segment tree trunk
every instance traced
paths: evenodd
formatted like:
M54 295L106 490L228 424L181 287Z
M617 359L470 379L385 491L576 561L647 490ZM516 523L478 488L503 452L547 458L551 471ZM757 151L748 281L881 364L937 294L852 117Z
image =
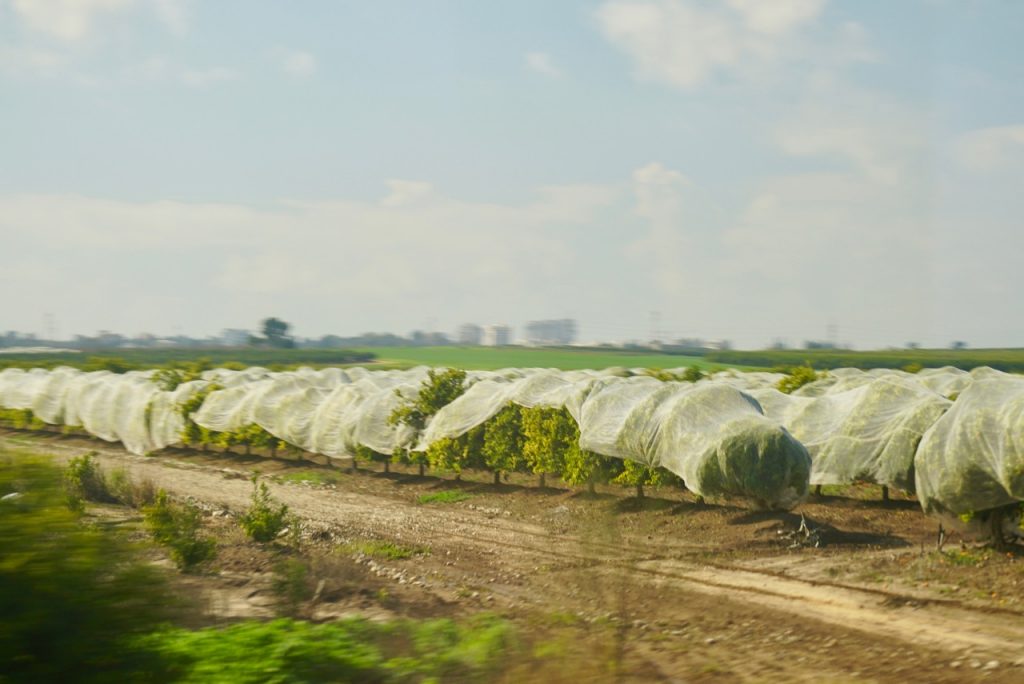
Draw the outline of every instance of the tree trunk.
M425 466L422 462L418 464L418 471L419 477L424 477L425 473Z
M269 450L270 458L275 458L276 456L276 444L273 442L270 443Z
M496 470L495 470L493 474L494 480L493 478L493 483L496 485L500 484L500 475L501 475L500 471Z
M383 464L384 466L384 473L390 473L390 460L385 460Z
M539 488L543 489L544 488L546 487L546 473L542 472L540 473L539 474Z
M248 443L245 444L245 449L244 453L247 457L251 455L251 445Z
M636 483L636 498L640 499L644 498L645 494L644 495L643 483Z
M594 481L589 481L588 484L588 493L592 495L596 494L596 490Z
M882 485L882 501L887 503L890 499L888 486Z
M822 496L822 489L823 485L815 485L814 494L817 498Z

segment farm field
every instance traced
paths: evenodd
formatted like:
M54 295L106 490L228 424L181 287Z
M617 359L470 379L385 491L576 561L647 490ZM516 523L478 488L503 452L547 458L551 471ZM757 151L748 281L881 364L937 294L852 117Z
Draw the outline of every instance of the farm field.
M469 370L494 370L504 368L555 368L563 370L602 369L613 367L631 368L636 367L659 369L697 366L703 369L716 369L738 366L728 363L708 362L704 357L638 352L579 350L563 348L487 347L394 347L360 348L354 351L377 354L377 363L399 368L409 367L417 365L447 366ZM754 366L740 366L741 369L752 369Z
M360 365L377 368L407 368L419 365L448 366L471 370L491 370L513 367L557 368L562 370L601 369L612 367L674 368L695 365L704 370L731 367L751 370L756 367L706 361L703 357L638 352L510 347L372 347L349 349L201 349L124 349L67 353L0 353L0 369L7 367L55 367L61 365L90 369L141 369L193 362L206 358L211 366L234 365L276 368L306 365L313 367Z
M107 472L117 469L202 505L206 530L217 539L219 558L201 572L180 578L183 590L203 599L209 625L273 617L277 611L272 569L283 551L246 542L236 522L249 503L251 472L259 472L273 495L301 517L305 533L299 556L323 590L297 607L297 615L320 622L358 613L376 619L499 616L528 640L526 655L480 681L677 681L859 681L1012 682L1024 675L1024 561L1018 553L996 553L951 536L942 551L935 549L936 523L902 495L881 503L877 487L832 488L790 512L754 512L726 501L705 505L678 488L660 488L638 501L621 488L601 487L593 497L557 482L542 490L517 479L495 486L485 473L465 473L462 479L420 477L398 465L389 473L363 467L358 471L301 462L172 449L156 457L134 456L115 446L84 438L2 431L0 448L9 453L48 453L59 461L91 451ZM90 512L99 520L129 525L133 513L106 506ZM801 519L817 533L821 545L798 544Z
M154 349L111 349L53 353L0 353L0 369L11 367L38 367L51 368L63 365L88 370L111 370L116 372L195 363L201 361L212 367L228 365L242 367L256 366L275 367L295 367L303 365L317 367L372 363L375 357L373 353L343 349L295 349L227 348L218 347L198 349L180 348Z
M847 350L790 350L716 351L708 353L706 361L727 364L745 364L764 367L793 366L808 363L818 370L846 367L865 369L918 367L929 368L951 366L965 370L985 366L1008 372L1024 372L1024 349L1011 348L1007 349L969 349L959 350L937 349L859 351Z

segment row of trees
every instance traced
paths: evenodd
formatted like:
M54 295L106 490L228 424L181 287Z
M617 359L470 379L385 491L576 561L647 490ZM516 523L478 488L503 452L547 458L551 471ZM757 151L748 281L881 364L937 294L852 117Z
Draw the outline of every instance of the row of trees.
M644 487L672 483L683 484L674 474L662 468L652 468L636 462L607 457L582 449L579 444L580 433L577 423L564 408L528 408L510 404L484 423L455 438L445 438L432 443L425 451L399 450L392 457L363 448L358 456L387 464L392 461L419 466L421 475L427 466L438 471L455 473L457 479L466 469L491 471L496 484L501 482L502 475L514 472L537 474L539 487L546 486L547 476L556 476L569 485L586 486L592 492L596 484L612 482L635 487L639 497L644 496ZM458 369L430 370L417 396L406 400L389 417L390 424L410 426L419 434L433 415L460 396L466 389L466 372Z

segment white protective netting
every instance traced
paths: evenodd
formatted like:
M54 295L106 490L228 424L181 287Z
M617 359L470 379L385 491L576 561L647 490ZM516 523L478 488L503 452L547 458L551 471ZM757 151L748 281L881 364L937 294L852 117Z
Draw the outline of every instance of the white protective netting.
M122 442L133 453L146 453L182 442L182 404L198 392L211 390L191 419L211 431L237 431L256 424L275 437L307 451L333 456L352 455L359 446L390 455L400 448L423 448L440 438L457 436L490 419L506 405L565 408L580 425L582 447L609 456L664 467L682 477L690 489L707 496L739 495L769 506L789 506L803 495L809 453L811 484L842 484L864 480L911 490L916 485L924 507L959 512L982 510L1024 498L1021 479L1023 379L983 367L967 373L953 368L928 369L915 375L895 370L838 369L786 396L774 389L781 374L724 371L698 383L663 382L634 370L564 371L545 369L509 369L468 373L469 391L434 416L421 436L387 421L402 400L416 397L429 369L422 367L403 371L371 371L359 368L273 372L259 367L238 371L216 369L167 393L151 382L152 372L84 372L67 368L0 371L0 408L25 410L49 424L77 426L102 439Z
M812 485L826 484L837 485L863 481L914 491L914 455L922 436L951 405L950 401L923 386L910 374L891 372L842 377L827 391L817 396L786 395L772 389L751 391L767 415L781 421L808 450L813 463L810 479ZM846 390L834 391L838 385L847 386Z
M951 408L925 435L917 451L915 462L916 468L917 494L924 510L947 512L958 515L986 510L1024 500L1024 377L1005 374L989 370L975 374L973 382L963 390Z
M465 394L434 416L417 447L422 448L443 437L457 437L489 419L511 402L524 406L565 407L580 425L580 447L606 456L636 461L652 467L663 467L681 477L691 490L703 496L741 496L763 507L792 507L806 494L810 461L805 449L776 422L765 417L756 402L732 386L714 383L665 382L646 376L624 378L542 371L515 381L494 378L476 382Z

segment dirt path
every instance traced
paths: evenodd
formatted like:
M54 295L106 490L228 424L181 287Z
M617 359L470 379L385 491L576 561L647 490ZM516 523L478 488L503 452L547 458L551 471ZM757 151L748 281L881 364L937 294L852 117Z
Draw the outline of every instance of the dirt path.
M356 474L329 488L274 482L271 492L316 529L338 540L374 538L430 548L430 554L415 560L376 564L374 569L407 591L424 592L459 611L489 609L512 615L569 614L588 623L604 621L615 626L639 679L742 681L1024 681L1024 613L916 591L864 586L824 579L814 565L816 549L799 550L776 562L755 567L750 557L726 548L716 539L770 533L775 527L733 530L711 524L687 537L660 534L648 524L657 517L638 512L626 521L565 497L545 498L523 492L504 498L479 497L447 507L417 505L403 490L370 474ZM174 493L231 511L245 510L252 489L247 477L250 466L218 456L144 458L92 442L44 437L26 440L37 450L67 456L93 450L105 468L124 467L135 479L148 479ZM858 566L878 551L841 549L830 552L829 562ZM26 438L0 434L0 446L25 448ZM892 555L917 553L912 547L888 552Z

